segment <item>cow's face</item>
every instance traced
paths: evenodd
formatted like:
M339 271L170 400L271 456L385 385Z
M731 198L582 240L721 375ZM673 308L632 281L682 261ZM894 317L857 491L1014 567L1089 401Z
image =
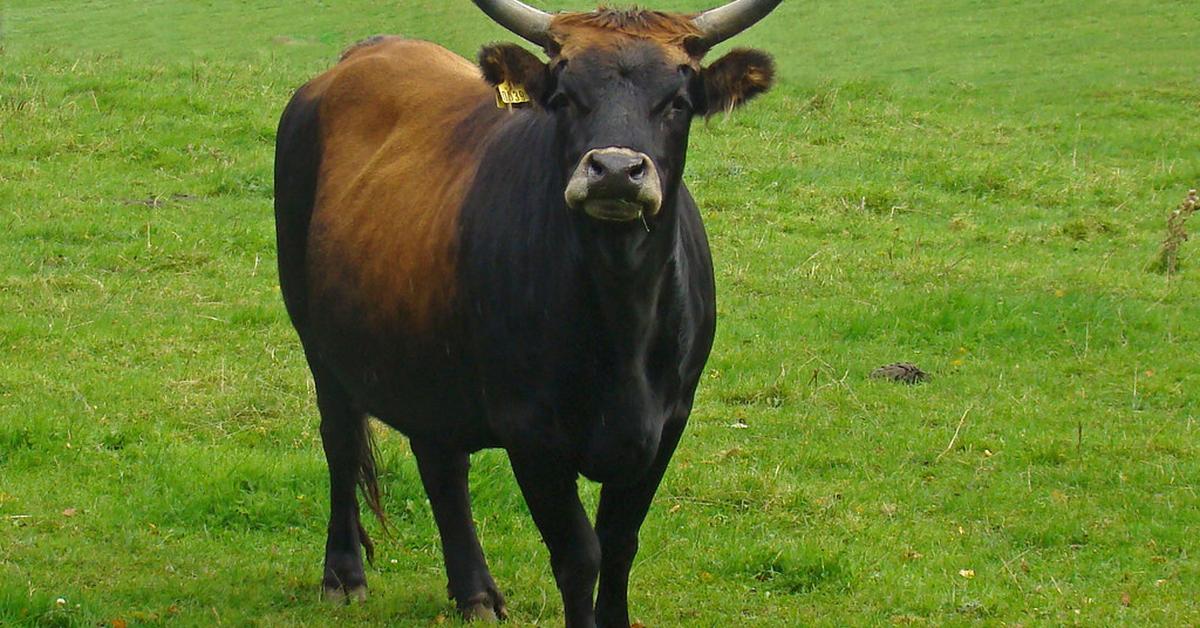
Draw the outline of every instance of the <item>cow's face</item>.
M729 111L771 87L774 67L768 54L751 50L736 50L703 69L695 52L688 51L687 34L619 30L586 23L573 28L559 27L547 64L517 45L499 44L483 48L479 61L485 77L494 84L508 83L521 85L545 114L555 118L564 184L563 196L569 208L599 222L652 221L678 187L684 165L690 123L694 116Z

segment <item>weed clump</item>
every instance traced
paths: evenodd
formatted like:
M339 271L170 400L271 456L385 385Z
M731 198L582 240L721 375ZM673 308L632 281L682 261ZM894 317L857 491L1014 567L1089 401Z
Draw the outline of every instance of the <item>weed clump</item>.
M910 384L914 384L924 382L930 379L929 373L923 370L914 364L906 362L899 362L890 364L874 369L870 374L871 379L880 379Z
M1197 190L1191 188L1186 199L1168 216L1167 227L1167 235L1163 242L1158 255L1150 264L1151 271L1172 275L1178 270L1178 247L1189 238L1186 229L1186 221L1195 212L1200 201L1197 196Z

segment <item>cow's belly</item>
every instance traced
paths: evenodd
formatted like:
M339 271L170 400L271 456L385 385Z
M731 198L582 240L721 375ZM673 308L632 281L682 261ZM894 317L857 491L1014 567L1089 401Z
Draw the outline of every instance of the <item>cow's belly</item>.
M355 316L351 310L323 307L329 304L315 302L311 314L312 328L307 342L318 352L323 365L333 372L361 409L408 436L416 438L430 438L459 449L472 451L498 445L484 418L480 392L462 355L449 334L426 332L418 336L384 331Z

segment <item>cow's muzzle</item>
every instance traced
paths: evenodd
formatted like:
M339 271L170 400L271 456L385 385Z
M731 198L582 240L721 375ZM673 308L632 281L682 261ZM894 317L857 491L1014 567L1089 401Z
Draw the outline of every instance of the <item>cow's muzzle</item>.
M588 215L596 219L612 221L629 221L656 214L659 210L662 202L662 187L658 172L652 160L643 153L626 148L611 147L590 150L581 159L567 185L564 196L568 206L574 209L581 209Z

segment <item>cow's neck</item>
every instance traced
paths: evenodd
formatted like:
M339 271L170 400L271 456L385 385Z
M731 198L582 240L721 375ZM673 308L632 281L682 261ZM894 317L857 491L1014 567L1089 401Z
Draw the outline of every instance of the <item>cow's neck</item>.
M641 392L630 396L618 395L624 402L644 404L652 400L639 398L651 392L645 388L648 355L657 333L663 298L668 298L676 231L673 211L667 211L646 229L642 224L601 232L585 233L584 254L596 309L605 340L604 346L611 377L610 385L619 388L630 387Z
M598 311L601 324L611 344L615 367L643 368L650 338L655 330L655 313L658 308L665 274L661 272L634 277L613 276L602 272L593 272L592 277Z
M663 400L651 377L656 368L653 363L665 324L661 316L672 296L675 235L675 220L665 217L651 226L651 233L583 233L583 255L591 295L589 306L593 313L598 352L593 390L589 391L593 404L589 424L584 426L580 462L581 472L595 481L627 480L638 476L649 464L657 450L663 423ZM608 239L592 237L597 235L618 236Z

